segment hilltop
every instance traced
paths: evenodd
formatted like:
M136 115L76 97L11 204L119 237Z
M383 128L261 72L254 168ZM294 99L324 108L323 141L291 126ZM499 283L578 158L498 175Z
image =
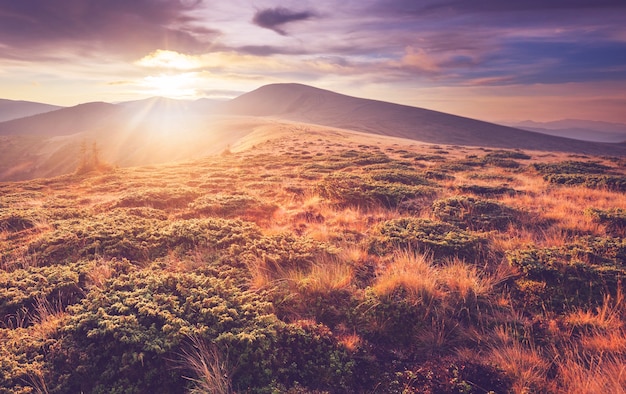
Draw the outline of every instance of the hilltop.
M266 86L226 102L200 100L192 102L159 98L114 104L102 103L88 103L0 123L0 180L23 180L71 173L79 165L81 158L81 146L95 143L99 146L102 159L112 165L121 167L154 164L201 157L220 152L235 145L248 146L247 136L262 127L266 141L276 138L265 126L275 124L291 125L298 124L302 127L321 125L343 130L408 139L419 142L477 147L538 150L601 155L626 156L626 145L581 141L546 135L414 107L357 98L298 84L275 84Z

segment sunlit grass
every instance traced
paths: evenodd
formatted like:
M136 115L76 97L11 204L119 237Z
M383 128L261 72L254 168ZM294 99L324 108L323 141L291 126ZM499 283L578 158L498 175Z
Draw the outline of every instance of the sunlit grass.
M117 355L138 386L159 376L183 390L238 392L309 390L304 392L365 392L376 386L383 392L395 392L401 382L418 393L416 371L432 377L433 384L452 384L433 369L459 365L456 390L461 391L469 362L493 369L488 377L475 375L469 382L487 379L485 391L499 382L512 392L620 392L625 377L626 328L621 261L624 255L622 211L626 206L625 194L609 190L550 183L528 163L566 162L565 154L546 158L529 151L530 161L515 152L488 156L493 151L474 148L391 145L375 141L361 144L356 136L340 140L283 126L282 138L229 149L229 153L186 162L0 185L0 263L3 299L0 331L9 380L4 385L20 392L27 381L34 391L45 392L56 372L40 360L69 360L67 369L94 370L95 339L126 351ZM163 354L179 354L191 334L199 335L186 356L189 370L167 369ZM245 379L249 372L267 378L261 385ZM263 366L249 371L237 370L237 362ZM327 361L336 375L314 369ZM85 393L94 388L85 380ZM284 138L297 132L300 139ZM370 376L362 379L359 367ZM613 173L626 173L615 165Z

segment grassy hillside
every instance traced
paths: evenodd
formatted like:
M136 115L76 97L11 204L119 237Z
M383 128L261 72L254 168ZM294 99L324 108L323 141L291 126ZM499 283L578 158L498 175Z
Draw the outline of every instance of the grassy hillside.
M626 384L626 305L623 280L626 274L626 164L625 159L431 145L294 126L265 142L260 139L195 162L119 169L0 185L0 393L89 393L230 392L351 393L622 392Z

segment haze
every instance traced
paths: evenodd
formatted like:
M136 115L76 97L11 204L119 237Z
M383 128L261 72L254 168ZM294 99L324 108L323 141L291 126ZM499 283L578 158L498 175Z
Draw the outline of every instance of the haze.
M569 118L626 123L626 27L626 4L622 1L528 1L522 2L439 0L417 1L399 0L333 1L203 1L199 0L159 1L0 0L0 98L69 106L92 101L119 102L159 96L181 99L229 99L269 83L298 82L351 95L421 107L489 121L550 121Z

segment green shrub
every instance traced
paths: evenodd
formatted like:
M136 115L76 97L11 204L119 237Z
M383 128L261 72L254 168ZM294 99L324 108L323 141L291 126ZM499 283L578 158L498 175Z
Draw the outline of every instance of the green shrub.
M444 161L447 159L443 156L439 155L415 154L412 158L416 161L420 161L439 162Z
M460 185L456 188L460 191L464 193L472 193L478 195L490 197L492 196L507 195L516 195L517 191L507 186L498 186L476 185Z
M18 314L27 314L24 323L28 324L32 323L32 313L38 300L46 300L54 304L60 304L64 306L74 303L82 297L85 286L85 276L86 266L82 264L73 264L69 265L46 267L31 267L23 269L19 269L9 272L0 270L0 317L10 320L4 322L15 327L14 321Z
M441 306L440 300L436 299L421 300L417 302L413 298L406 295L407 289L398 286L392 293L379 296L370 289L366 290L364 300L356 306L355 319L355 326L360 334L371 343L388 350L399 349L408 356L414 356L416 349L416 335L431 325L430 317L433 309Z
M424 176L426 179L433 180L453 180L456 178L452 175L450 175L444 172L436 171L429 170L424 172Z
M29 394L35 392L36 388L42 388L41 382L46 380L48 374L44 365L44 359L56 342L55 338L43 337L38 335L34 335L31 329L26 328L4 329L0 328L0 394Z
M607 189L613 191L622 192L626 191L626 176L612 175L592 175L570 174L549 174L544 176L545 180L551 183L570 186L582 186L594 189Z
M376 164L388 163L393 160L383 153L373 153L364 151L348 150L340 153L338 157L345 160L353 165L362 166ZM331 156L331 160L333 159Z
M613 234L622 235L622 236L626 235L626 209L618 208L614 209L606 210L592 209L588 209L584 212L591 216L598 222L605 225L608 232Z
M398 183L406 185L431 185L432 183L426 179L423 175L419 173L414 171L400 170L388 170L382 171L375 172L371 174L371 178L376 181L391 183Z
M535 163L531 166L543 175L560 174L605 174L611 168L605 165L595 162L571 161L565 161L558 163Z
M365 207L379 205L389 208L397 207L401 202L419 197L432 196L434 193L434 189L424 186L413 186L396 183L389 183L374 180L368 177L342 173L331 175L324 179L318 186L318 190L321 196L328 198L341 205L346 206L361 206Z
M511 379L501 370L491 365L486 365L467 360L459 360L452 357L443 357L426 361L411 369L396 372L393 379L389 379L388 387L384 387L384 392L408 394L427 393L472 394L499 393L511 393Z
M284 270L308 270L315 260L331 256L337 254L338 250L330 244L321 242L305 237L297 237L288 233L284 233L271 236L266 236L252 240L246 249L241 258L251 263L256 259L260 259L266 268L271 270L268 274L272 272L279 273Z
M516 283L521 298L526 303L525 307L538 311L544 308L559 312L580 307L589 308L601 305L606 294L615 296L616 292L625 290L623 281L626 277L626 267L623 263L626 256L626 241L615 238L586 238L559 248L530 249L511 252L508 257L512 264L520 269L522 276Z
M486 156L483 160L484 163L487 164L497 167L501 168L505 168L512 169L521 167L520 163L514 160L501 158L493 157Z
M318 325L283 324L273 316L271 306L258 294L241 290L229 281L191 273L167 273L158 269L135 272L119 276L101 291L90 292L82 303L71 308L72 315L64 328L64 338L57 350L48 357L48 363L58 373L56 390L66 392L120 392L133 393L156 392L179 392L185 385L184 372L169 360L176 360L189 337L194 336L216 345L233 369L231 379L236 392L267 392L271 385L279 383L285 387L291 387L295 381L311 389L322 389L350 387L353 362L327 329Z
M40 220L35 212L28 210L6 209L0 209L0 231L17 232L35 227Z
M453 224L463 229L468 228L474 230L480 230L484 231L495 230L505 230L512 223L516 222L519 213L514 209L496 201L479 199L473 197L463 196L457 196L435 201L432 206L433 213L436 218L445 222Z
M435 258L458 256L464 258L475 260L484 252L483 248L486 244L486 240L478 236L462 230L455 226L446 223L433 221L425 219L406 218L385 221L376 227L370 241L369 247L371 252L379 255L392 253L399 248L411 249L417 251L432 252Z
M55 222L53 231L46 233L29 245L29 252L35 255L42 264L53 264L85 257L103 256L108 257L126 258L133 261L143 261L163 256L173 249L183 252L198 247L217 247L224 248L236 243L244 243L259 236L259 230L255 225L237 220L215 219L194 219L169 222L157 219L132 216L122 209L116 209L109 213L86 218Z
M497 150L488 153L485 157L485 159L513 159L528 160L532 157L523 152L519 151Z
M185 207L189 203L201 194L195 189L189 188L171 188L150 188L131 192L123 196L115 203L114 207L150 207L158 209L179 208Z
M274 204L264 202L255 197L245 194L237 194L231 195L220 194L216 195L206 195L189 204L189 208L198 213L214 216L229 217L245 216L249 217L268 218L275 212L278 207Z

